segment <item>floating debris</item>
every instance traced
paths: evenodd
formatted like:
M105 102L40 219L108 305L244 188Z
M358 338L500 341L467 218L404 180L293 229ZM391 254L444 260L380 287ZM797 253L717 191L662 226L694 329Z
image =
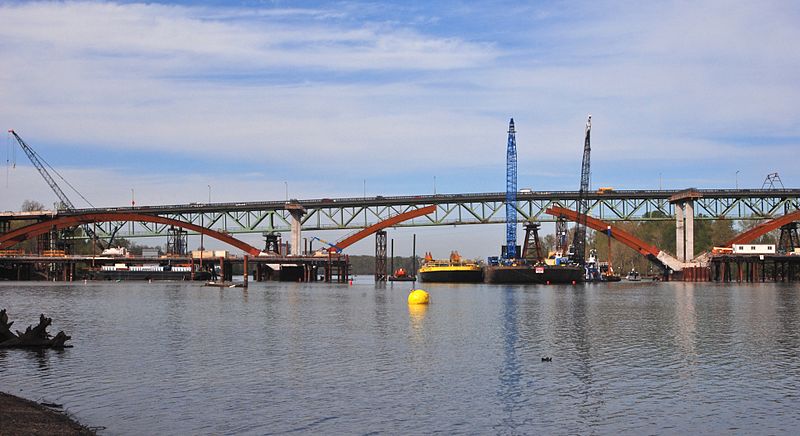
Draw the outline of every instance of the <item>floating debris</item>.
M0 310L0 348L61 348L72 347L64 343L72 338L61 331L53 338L46 330L51 325L52 319L41 314L39 324L35 327L29 325L24 333L17 330L15 335L10 329L14 322L8 322L8 317L5 309Z

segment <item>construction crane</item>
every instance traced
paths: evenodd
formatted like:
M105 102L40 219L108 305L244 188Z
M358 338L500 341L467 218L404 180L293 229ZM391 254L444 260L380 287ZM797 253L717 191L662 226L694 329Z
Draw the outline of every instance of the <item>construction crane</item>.
M57 196L65 210L72 210L76 209L74 205L55 181L47 170L47 166L63 181L85 201L92 207L95 207L67 181L49 164L18 135L13 129L7 130L17 141L30 160Z
M517 188L517 158L514 121L511 117L509 124L507 147L506 188L506 248L503 259L514 259L517 257L516 248L516 238L517 216L516 202Z
M50 168L53 172L88 204L92 207L94 207L83 195L62 176L34 150L11 128L7 131L14 137L29 159L60 200L61 208L68 210L74 210L75 206L63 191L50 174L46 168ZM87 235L96 240L97 236L88 225L84 225L83 227Z
M584 148L581 171L581 180L577 203L577 220L573 240L573 247L571 251L571 261L576 264L581 265L585 265L585 251L587 220L585 215L588 213L589 205L587 194L589 190L590 178L590 153L591 149L590 144L591 120L590 114L586 123Z

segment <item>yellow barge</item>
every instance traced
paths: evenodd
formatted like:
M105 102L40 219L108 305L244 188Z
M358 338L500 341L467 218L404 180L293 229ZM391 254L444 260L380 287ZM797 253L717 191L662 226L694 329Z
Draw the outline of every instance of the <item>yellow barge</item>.
M428 252L425 258L425 263L419 268L418 273L421 281L426 282L476 283L483 282L483 267L476 262L463 260L456 251L452 252L449 260L434 260Z

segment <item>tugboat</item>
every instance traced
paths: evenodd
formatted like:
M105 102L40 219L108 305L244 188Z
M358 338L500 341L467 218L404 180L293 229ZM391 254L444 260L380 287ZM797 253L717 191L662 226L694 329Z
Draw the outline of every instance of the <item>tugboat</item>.
M599 266L602 277L603 282L618 282L622 280L621 276L614 273L613 269L609 262L600 262Z
M597 262L597 253L595 249L591 249L585 267L585 280L588 282L617 282L621 281L621 276L615 275L610 262Z
M585 266L585 282L600 282L604 281L604 277L600 269L599 265L597 261L597 252L595 249L591 249L587 260Z
M474 283L479 283L483 281L483 269L481 265L473 261L463 260L457 251L451 252L449 260L434 260L430 252L426 253L425 262L418 270L421 281L426 282Z

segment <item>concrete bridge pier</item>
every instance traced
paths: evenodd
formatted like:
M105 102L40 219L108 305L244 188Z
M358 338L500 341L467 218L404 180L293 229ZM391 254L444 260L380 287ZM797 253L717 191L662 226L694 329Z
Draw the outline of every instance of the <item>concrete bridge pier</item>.
M694 200L702 197L702 194L693 190L686 190L674 195L670 198L670 202L674 205L676 221L676 258L683 263L690 262L694 257Z
M290 232L291 236L290 238L291 248L290 254L298 256L302 254L301 252L302 248L301 243L301 223L302 216L306 213L306 209L301 204L292 202L287 202L284 208L289 212L291 217L290 224Z

